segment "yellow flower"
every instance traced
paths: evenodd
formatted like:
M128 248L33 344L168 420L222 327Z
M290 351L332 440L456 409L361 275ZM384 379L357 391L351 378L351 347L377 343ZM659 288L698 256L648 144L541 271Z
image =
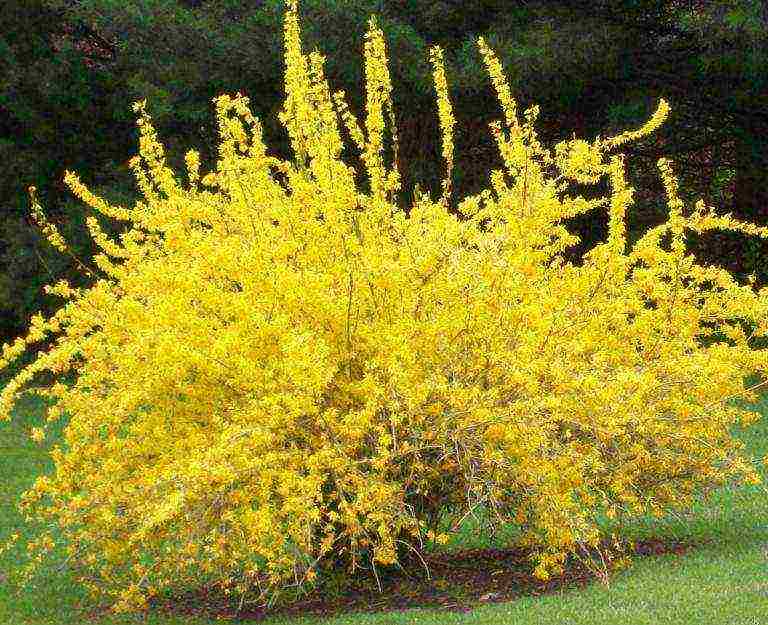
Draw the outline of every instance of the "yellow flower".
M42 443L45 437L45 433L43 429L38 427L31 428L30 438L37 443Z

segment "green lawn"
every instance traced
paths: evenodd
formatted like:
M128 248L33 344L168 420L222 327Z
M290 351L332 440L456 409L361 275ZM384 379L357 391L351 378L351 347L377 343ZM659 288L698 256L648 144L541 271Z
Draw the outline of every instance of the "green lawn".
M513 601L479 605L465 612L430 609L411 609L397 612L349 613L334 617L273 617L259 621L268 625L281 623L375 624L419 623L423 625L461 623L506 624L575 624L658 625L666 623L707 625L768 625L768 489L765 484L718 491L706 505L697 505L688 518L639 519L620 528L604 518L602 524L630 540L657 537L672 541L699 541L703 543L682 555L636 556L631 568L616 574L608 589L596 582L582 588L563 589L544 595L523 594ZM0 543L4 540L20 520L15 506L20 493L31 484L36 475L52 468L46 452L53 438L49 436L45 446L38 446L27 437L29 428L42 422L41 401L36 397L26 397L17 404L14 421L0 424ZM77 605L85 597L64 573L43 578L37 589L26 590L21 596L12 595L3 583L4 573L14 566L21 551L17 550L0 556L0 625L77 624L85 620ZM93 625L130 623L203 625L223 622L212 617L174 616L156 612L148 615L93 618ZM736 435L748 444L747 450L754 458L768 454L768 418L745 430L735 430ZM483 547L468 529L450 548ZM758 406L763 415L768 414L768 396ZM761 465L762 476L768 481L768 470Z

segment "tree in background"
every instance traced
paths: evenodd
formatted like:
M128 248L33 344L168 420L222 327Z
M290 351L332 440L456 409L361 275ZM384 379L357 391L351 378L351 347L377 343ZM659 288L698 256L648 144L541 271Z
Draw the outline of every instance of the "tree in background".
M306 51L318 48L327 56L326 73L333 90L344 89L351 108L359 116L364 109L361 50L368 17L376 13L388 47L399 143L398 157L403 183L400 204L409 206L416 183L435 194L444 173L427 47L436 42L444 46L448 82L458 121L452 203L487 186L486 172L502 164L486 124L501 114L474 41L480 33L498 53L521 111L533 104L541 105L540 138L545 146L574 134L587 137L629 127L646 118L662 95L672 103L672 119L659 131L660 143L640 142L627 148L629 177L639 192L629 225L633 237L662 217L654 198L664 196L654 161L664 153L675 159L684 197L706 195L711 182L687 156L713 147L712 159L733 160L738 189L733 201L748 209L746 219L761 203L754 181L765 145L759 119L746 113L760 101L764 67L765 16L751 0L723 3L718 12L705 3L646 0L559 2L381 0L301 0ZM2 76L0 123L10 138L1 146L12 165L0 183L6 210L3 223L5 277L0 277L0 305L11 337L43 303L49 308L58 302L40 302L39 284L67 274L65 261L53 266L46 255L55 256L21 218L28 212L27 186L33 184L54 221L72 223L74 240L83 240L84 262L91 257L82 223L86 210L66 192L61 181L64 169L76 170L87 184L115 202L128 205L139 196L127 165L120 176L104 175L137 151L137 134L131 103L144 97L174 169L180 170L186 148L201 147L203 169L213 166L217 157L210 148L217 144L211 99L221 93L245 93L264 126L265 142L282 158L290 158L288 137L276 118L283 99L282 0L247 2L240 0L36 0L5 3L0 11L0 42L9 60ZM588 214L569 224L583 239L572 260L605 236L605 224ZM607 189L574 185L572 192L594 197ZM349 146L342 158L362 171L360 157Z
M29 203L25 190L30 185L37 185L46 201L63 197L62 170L68 168L92 172L94 161L106 160L110 154L123 154L132 147L130 141L104 141L116 100L109 103L106 76L87 68L85 56L72 49L56 50L53 43L64 27L58 13L42 0L0 2L0 48L4 62L0 71L0 157L4 164L0 171L0 197L2 209L0 220L0 337L12 337L42 304L48 310L60 303L52 298L43 299L40 289L42 284L52 279L66 276L79 283L77 273L71 271L72 263L47 244L29 217ZM89 257L93 252L81 226L82 209L62 221L60 212L54 212L53 219L62 223L78 251Z
M628 72L618 89L633 83L646 85L643 91L649 94L662 93L672 102L673 118L661 129L665 140L661 145L641 146L630 150L629 171L646 171L663 154L675 159L681 172L681 190L689 200L702 196L738 217L764 225L768 222L768 189L759 181L765 177L767 163L768 97L766 82L768 31L768 6L764 2L748 1L680 3L679 27L660 39L655 49L635 52L638 62L627 64ZM697 256L726 266L734 272L757 272L760 283L766 283L768 250L764 243L743 235L717 232L693 240ZM621 128L627 114L633 115L633 103L642 102L643 95L634 96L634 90L628 93L624 105L615 104L608 107ZM703 176L702 165L711 165ZM633 166L632 157L637 158L638 167Z

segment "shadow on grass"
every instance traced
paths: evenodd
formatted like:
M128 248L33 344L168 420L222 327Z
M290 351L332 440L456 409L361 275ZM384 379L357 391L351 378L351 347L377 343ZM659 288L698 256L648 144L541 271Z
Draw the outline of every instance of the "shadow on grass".
M269 617L331 617L354 613L387 613L419 608L441 609L452 612L468 612L481 605L511 601L524 596L539 596L602 582L582 563L572 557L566 563L564 572L544 582L532 577L528 549L498 549L488 548L433 554L426 558L431 573L428 579L421 562L412 562L398 571L380 579L381 593L374 583L364 583L332 596L319 590L311 592L303 599L287 605L270 609L248 607L247 601L241 611L233 601L214 589L203 588L185 594L153 601L148 611L167 615L217 618L232 621L257 621ZM681 556L710 541L679 541L656 538L647 538L631 544L625 541L618 544L635 557L662 555ZM622 570L613 559L606 559L605 563L611 579ZM617 543L605 540L599 547L604 554ZM596 550L589 549L594 562L601 562ZM92 618L104 613L91 613Z

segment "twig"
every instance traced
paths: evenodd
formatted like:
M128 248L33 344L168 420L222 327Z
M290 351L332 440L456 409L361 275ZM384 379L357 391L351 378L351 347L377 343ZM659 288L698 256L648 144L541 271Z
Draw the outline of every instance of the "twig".
M395 541L403 544L414 552L418 557L421 561L425 569L427 581L431 579L429 568L427 564L419 552L412 546L405 541L398 539Z

